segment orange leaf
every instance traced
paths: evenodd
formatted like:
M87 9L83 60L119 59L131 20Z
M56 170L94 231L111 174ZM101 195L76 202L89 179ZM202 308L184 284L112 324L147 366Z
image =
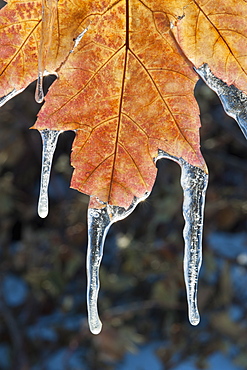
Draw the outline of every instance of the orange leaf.
M35 129L76 130L76 137L73 148L72 163L75 168L71 185L82 192L98 197L102 202L127 208L135 196L139 198L152 189L156 174L154 159L160 149L175 157L182 158L191 164L207 170L199 148L199 112L193 93L198 76L192 69L207 62L215 75L229 84L233 83L240 89L246 91L246 60L245 55L247 26L245 17L247 2L232 0L226 1L179 0L148 0L144 2L140 0L98 1L89 0L77 3L67 0L49 0L25 2L12 0L2 9L1 26L1 94L5 95L14 89L22 89L37 77L39 55L39 70L58 74L59 78L51 87L39 115ZM41 12L43 3L43 25L41 31Z
M206 169L205 165L199 150L199 113L193 93L194 87L197 77L190 64L181 54L175 40L170 33L170 24L167 17L162 11L162 1L158 11L154 12L138 0L128 3L120 1L113 5L107 1L100 14L91 15L97 13L97 3L88 0L88 9L83 26L88 28L79 45L70 55L59 71L59 79L54 83L46 97L46 105L41 109L35 128L41 129L46 128L61 130L75 129L78 133L73 147L72 162L75 169L71 185L84 193L97 196L101 201L127 208L131 203L134 196L141 197L146 191L150 192L155 181L156 171L154 161L159 148L177 157L182 157L193 165Z
M6 95L14 89L19 90L26 87L38 77L38 59L40 59L40 69L45 69L49 74L56 73L60 66L63 64L73 48L74 40L80 31L81 23L85 15L84 9L78 9L75 4L68 0L60 0L59 3L55 0L35 0L31 1L11 0L1 9L0 26L0 96ZM42 16L42 3L43 5L43 19Z
M190 1L188 6L188 1L183 0L178 2L174 1L172 3L177 5L172 8L175 14L181 14L181 5L184 5L184 15L181 20L177 21L177 26L172 29L177 41L185 54L198 69L202 64L207 63L214 74L228 84L233 84L240 89L247 92L247 80L246 75L247 67L246 48L247 26L246 12L247 10L247 2L243 0L238 1L234 0L220 1L208 0L210 1L196 0ZM171 23L173 17L169 16Z
M11 1L1 10L0 25L0 96L6 95L14 89L19 90L29 85L37 76L37 59L38 47L40 36L41 10L41 1L30 2L16 1Z

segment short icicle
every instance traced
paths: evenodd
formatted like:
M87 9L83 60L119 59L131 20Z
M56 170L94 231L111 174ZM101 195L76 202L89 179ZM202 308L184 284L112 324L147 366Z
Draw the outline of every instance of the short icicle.
M100 284L99 277L99 270L102 258L105 239L110 227L113 223L126 217L134 210L138 203L142 201L148 197L149 193L147 191L142 198L135 198L130 206L127 210L125 208L116 206L111 206L107 204L102 209L90 208L88 210L88 239L87 262L87 298L88 320L90 331L94 334L99 334L102 328L102 324L99 317L97 303Z
M37 103L42 103L44 99L43 82L43 71L39 70L38 72L38 76L36 86L35 95L35 99Z
M41 135L43 144L42 159L41 182L40 188L40 192L38 206L38 213L41 218L45 218L48 214L48 188L50 176L51 168L53 157L55 151L58 138L59 134L63 131L59 131L53 130L45 129L40 131Z
M202 260L202 242L203 220L204 213L205 197L208 181L208 176L204 171L197 167L191 165L182 159L180 159L179 162L182 170L181 179L181 183L184 195L183 210L183 214L185 222L183 233L185 243L184 260L184 276L187 293L189 320L192 325L197 325L200 321L200 317L197 305L197 298L198 278Z

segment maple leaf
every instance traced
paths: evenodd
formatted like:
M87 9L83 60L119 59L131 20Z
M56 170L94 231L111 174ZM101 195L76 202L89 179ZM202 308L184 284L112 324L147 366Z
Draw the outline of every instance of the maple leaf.
M46 128L54 130L76 130L76 137L73 147L72 164L75 168L71 186L87 194L97 196L102 202L127 208L135 197L139 198L152 189L156 174L156 170L153 161L160 149L172 156L183 159L195 166L207 170L199 149L199 111L193 94L194 86L198 78L192 68L208 63L213 73L229 84L233 83L240 89L246 91L246 78L245 37L247 22L243 16L246 3L233 0L227 2L201 1L142 1L138 0L92 1L76 4L70 0L57 1L52 0L12 1L1 10L1 36L0 95L8 95L12 90L20 91L37 78L38 63L40 72L55 73L60 77L49 90L35 126L39 130ZM84 32L78 45L74 47L76 38ZM43 4L43 19L41 10Z
M5 75L21 75L21 80L8 82L8 87L3 90L5 95L14 88L18 90L26 86L31 80L36 78L37 54L42 53L42 68L59 75L59 79L54 83L46 97L46 101L39 114L35 127L39 129L68 130L72 129L77 131L76 137L73 147L72 164L75 168L71 184L75 188L87 194L97 196L102 202L127 207L131 204L134 196L138 198L151 191L156 175L154 160L159 148L174 156L183 158L193 165L206 169L199 147L199 111L193 95L193 89L198 77L192 69L191 65L181 53L173 36L170 31L170 23L165 13L163 4L152 3L148 6L137 0L129 2L121 1L115 2L111 1L99 2L92 1L76 6L70 1L58 1L52 32L43 38L44 50L39 51L38 44L40 37L40 1L26 2L11 2L2 11L20 18L13 27L13 19L9 16L9 28L5 17L5 45L14 43L16 47L14 53L5 56L2 77L6 81ZM73 40L86 29L87 29L77 48L73 52ZM14 41L8 38L8 32L13 32ZM23 36L20 27L26 31ZM64 19L65 7L67 20ZM25 54L27 61L22 60ZM23 24L23 18L28 19Z
M57 130L66 129L74 129L78 132L73 146L72 163L75 169L71 184L75 188L85 193L96 196L105 203L127 207L131 204L134 196L138 198L151 191L156 175L156 170L153 160L157 155L158 149L162 149L172 155L183 158L194 165L206 168L199 150L199 113L193 94L193 89L197 78L190 65L180 53L173 37L169 32L170 24L166 16L161 11L153 12L138 0L128 3L123 1L102 3L101 14L93 15L98 11L97 2L89 1L85 20L82 24L83 28L89 27L77 49L72 53L59 71L59 79L50 90L46 98L46 104L41 110L35 127L39 129L48 128Z

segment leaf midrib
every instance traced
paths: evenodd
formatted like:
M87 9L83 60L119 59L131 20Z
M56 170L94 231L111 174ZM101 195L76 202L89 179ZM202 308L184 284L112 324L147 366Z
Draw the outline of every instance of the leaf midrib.
M126 31L125 50L124 64L122 82L122 87L121 89L120 100L118 118L117 130L115 144L113 161L110 185L108 196L108 203L110 204L114 176L116 161L118 148L118 144L120 131L121 123L121 114L123 102L123 98L125 85L125 81L127 66L127 60L129 48L129 0L126 0Z

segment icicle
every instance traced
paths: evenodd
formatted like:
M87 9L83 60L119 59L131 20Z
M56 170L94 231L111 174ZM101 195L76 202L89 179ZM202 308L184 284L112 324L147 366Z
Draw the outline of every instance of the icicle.
M35 93L35 99L37 103L42 103L44 99L43 82L43 71L41 71L39 70Z
M202 240L203 218L205 199L205 194L207 186L208 176L204 171L197 167L191 165L182 159L170 155L159 149L156 161L161 158L167 158L179 163L182 169L181 183L184 193L183 213L185 221L185 225L183 234L185 243L184 270L184 274L187 294L189 313L189 319L192 325L197 325L200 320L197 304L197 293L198 277L201 265L202 255ZM93 334L98 334L101 330L102 324L99 318L97 304L100 283L99 282L99 269L103 254L104 243L108 230L113 223L126 217L133 211L138 203L148 197L148 192L140 199L135 198L130 206L127 210L121 207L105 205L102 209L89 208L88 213L88 241L87 264L87 278L88 282L87 295L88 319L90 329Z
M57 8L58 0L42 0L42 17L41 36L39 49L38 56L38 75L35 94L35 99L37 103L42 103L44 99L43 82L43 77L45 72L45 68L47 63L47 58L52 40L53 34L53 29L55 21L57 14Z
M97 304L100 284L99 279L99 271L100 265L103 255L104 242L109 229L112 224L117 221L125 218L134 210L138 203L142 201L148 197L149 193L147 192L141 199L134 198L134 199L131 205L127 210L122 207L106 205L103 209L88 208L88 240L87 263L87 297L88 319L90 329L93 334L97 334L101 332L102 324L99 318Z
M242 91L238 89L233 85L228 85L213 74L207 64L203 64L200 68L196 69L195 70L211 89L216 92L220 99L222 103L224 109L227 114L236 120L246 139L247 139L247 96Z
M17 95L21 93L24 89L24 88L19 90L13 89L11 92L4 96L0 98L0 107L1 107L8 101Z
M35 99L37 103L42 103L44 99L43 82L43 72L41 71L38 72L38 77L36 86L35 95Z
M42 159L41 182L40 188L40 192L38 206L38 213L41 218L45 218L48 214L48 189L51 167L54 153L59 135L62 131L58 131L54 130L45 129L40 131L41 136L43 144Z
M208 176L204 171L197 167L191 165L183 159L172 156L161 150L159 150L156 160L163 158L170 159L178 163L181 167L182 172L181 177L181 183L184 195L183 212L185 223L183 234L185 244L184 259L184 276L186 288L189 314L189 320L192 325L198 325L200 318L197 306L197 295L198 277L202 261L202 242L203 220L205 200L205 196L208 180Z
M185 224L183 234L185 243L184 262L184 275L187 293L189 316L189 320L192 325L198 325L200 318L197 306L197 294L198 278L202 260L202 242L203 220L205 200L205 196L208 180L208 176L204 171L197 167L191 165L180 158L180 163L182 171L181 178L181 184L184 192L183 213Z
M109 216L107 212L106 208L101 210L91 209L88 210L88 235L89 239L88 243L87 260L87 279L88 277L87 294L88 320L90 329L93 334L97 334L100 333L102 326L98 313L97 304L98 294L100 285L99 280L99 269L103 254L104 241L108 231L111 224Z

